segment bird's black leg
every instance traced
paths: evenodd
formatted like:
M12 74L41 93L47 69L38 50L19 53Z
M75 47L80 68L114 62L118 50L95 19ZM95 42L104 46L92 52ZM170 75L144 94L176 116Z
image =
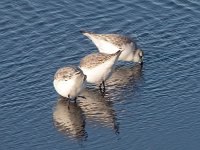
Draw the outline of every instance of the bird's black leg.
M140 63L141 67L143 67L143 62Z
M70 106L70 96L69 94L67 98L68 100L68 111L70 109L69 104Z
M74 98L74 103L76 103L77 97Z
M106 82L102 81L103 89L104 94L105 92L105 83Z
M103 80L99 87L100 88L100 92L103 94L105 94L105 82ZM103 87L102 88L102 86L103 86Z
M99 88L102 93L102 83L100 83Z

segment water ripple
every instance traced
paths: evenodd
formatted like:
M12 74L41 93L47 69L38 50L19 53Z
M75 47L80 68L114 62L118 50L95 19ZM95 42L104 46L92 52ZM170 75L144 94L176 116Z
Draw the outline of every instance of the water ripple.
M24 0L17 1L1 0L0 5L0 48L1 52L0 59L0 66L1 70L0 81L3 88L0 89L1 96L0 111L1 125L0 129L2 137L1 148L6 149L64 149L68 148L75 149L85 148L90 149L99 149L103 146L108 149L125 149L132 147L139 149L148 149L152 147L159 149L181 149L195 149L186 147L183 141L196 145L195 141L200 135L196 132L199 128L199 104L198 100L199 94L199 67L200 63L199 54L199 22L200 5L198 0L176 0L158 1L138 0L130 1L126 0L108 1L77 1L67 0L46 1ZM58 68L73 64L77 65L82 57L92 52L97 51L95 46L78 31L82 29L102 33L118 33L128 35L134 39L145 54L143 68L133 63L120 62L110 79L106 82L107 90L104 98L92 85L83 92L87 99L79 99L77 105L73 103L69 106L73 114L68 110L66 101L56 103L57 94L54 89L52 83L54 74ZM65 134L73 140L75 133L70 131L78 131L81 136L88 136L86 141L78 144L72 140L66 140ZM61 117L62 125L55 129L52 119L52 115L56 110ZM74 121L77 128L70 128L71 126L62 126L65 119L70 118ZM64 136L56 131L64 128ZM183 137L191 137L191 141L189 142ZM51 109L56 102L55 109Z

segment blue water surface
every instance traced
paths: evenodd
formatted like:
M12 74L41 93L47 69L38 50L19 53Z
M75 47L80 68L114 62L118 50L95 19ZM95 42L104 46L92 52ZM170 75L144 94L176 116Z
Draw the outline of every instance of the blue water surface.
M117 0L113 1L105 0L90 1L72 0L0 0L0 86L0 98L0 150L34 150L38 149L59 150L71 149L100 150L104 149L123 150L127 149L142 150L199 150L200 144L200 75L200 0L194 0ZM118 33L132 37L143 51L145 55L143 68L139 65L129 62L119 62L113 76L106 82L107 90L106 95L102 96L96 88L90 85L82 93L87 99L79 98L77 104L69 104L58 96L52 84L54 74L58 68L70 65L78 65L82 57L98 50L93 43L81 34L80 30L92 31L98 33Z

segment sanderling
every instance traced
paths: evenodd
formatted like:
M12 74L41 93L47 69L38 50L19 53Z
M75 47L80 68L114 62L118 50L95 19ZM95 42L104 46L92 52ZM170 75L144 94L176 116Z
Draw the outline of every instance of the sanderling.
M130 38L126 36L117 34L98 34L90 32L85 31L81 31L82 34L86 36L91 40L92 40L95 45L97 46L98 50L102 53L112 54L115 53L120 50L121 51L122 51L121 55L120 55L118 60L129 61L137 62L142 64L143 62L143 58L144 54L142 50L137 48L137 46L135 42Z
M85 83L86 77L83 73L81 69L77 67L73 66L71 66L69 67L59 68L54 77L54 81L53 82L55 90L62 96L72 100L76 100L77 97L83 88Z
M87 77L87 82L91 83L100 84L100 88L101 92L105 92L105 81L109 78L112 73L112 69L113 70L116 63L121 52L122 51L117 51L116 53L112 54L97 53L93 53L88 55L83 58L82 59L80 63L80 68ZM103 89L102 87L103 85Z

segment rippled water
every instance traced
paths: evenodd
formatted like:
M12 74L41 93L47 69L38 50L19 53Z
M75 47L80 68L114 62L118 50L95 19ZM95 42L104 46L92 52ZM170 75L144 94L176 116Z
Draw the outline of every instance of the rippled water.
M0 105L0 149L60 149L126 149L165 150L178 149L182 150L199 149L200 133L200 104L199 100L200 94L200 49L200 0L168 0L164 1L156 0L133 0L99 1L45 0L0 0L0 66L1 70L0 79L0 93L1 98ZM101 33L118 33L130 36L135 39L139 47L145 51L145 62L143 68L132 63L119 62L111 78L107 83L107 91L105 96L100 95L97 89L89 86L82 93L87 99L79 98L78 104L71 103L69 104L58 96L53 87L52 80L57 69L64 66L79 63L80 59L91 52L96 51L96 47L89 40L79 33L80 29Z

